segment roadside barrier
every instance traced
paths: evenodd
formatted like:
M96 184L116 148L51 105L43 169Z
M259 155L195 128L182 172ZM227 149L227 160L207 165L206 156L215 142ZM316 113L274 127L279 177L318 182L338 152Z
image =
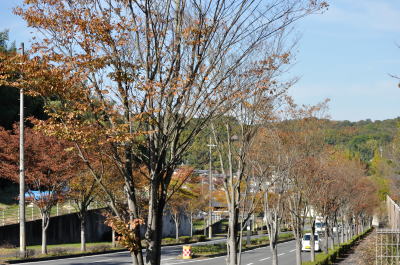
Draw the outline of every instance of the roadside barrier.
M190 245L186 245L184 246L183 247L182 258L185 259L192 259L192 246Z

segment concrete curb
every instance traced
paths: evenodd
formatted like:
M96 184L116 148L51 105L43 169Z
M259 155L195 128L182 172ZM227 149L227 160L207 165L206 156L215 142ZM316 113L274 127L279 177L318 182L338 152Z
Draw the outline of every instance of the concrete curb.
M43 261L53 260L67 258L71 258L89 256L90 256L115 253L129 251L126 249L123 248L119 249L111 250L96 252L91 252L81 253L66 255L52 256L44 257L32 258L24 259L12 260L0 261L0 264L14 264L25 263ZM193 242L189 243L178 243L174 244L162 245L162 247L168 247L184 245L196 243L199 243L197 242ZM202 242L213 241L208 239L204 241L200 241ZM222 238L216 238L219 239L224 239Z
M53 260L67 258L73 258L78 257L91 256L105 254L116 253L121 252L125 252L128 250L124 249L114 249L116 250L111 250L98 252L94 252L82 253L66 255L54 256L45 257L33 258L14 260L8 260L1 263L0 264L12 264L25 263L41 261Z
M123 249L114 249L116 250L111 250L99 252L93 252L74 254L66 255L54 256L35 258L24 259L14 260L8 260L4 261L0 264L14 264L34 262L43 261L54 260L66 258L72 258L90 256L98 255L115 253L122 252L126 252L129 250ZM208 258L222 256L227 254L225 253L217 253L219 254L205 255L199 256L194 258L204 258L202 257ZM269 246L269 242L268 244L264 244L247 248L241 252L244 252L255 249L267 246ZM164 245L161 247L167 247L185 245L192 244L190 243L179 243L175 244ZM279 243L283 243L294 240L293 237L292 239L288 239L277 242ZM213 241L211 240L207 240L205 241L201 241L204 242ZM219 239L225 239L223 238L216 238ZM198 242L191 242L194 243L200 243Z
M223 256L227 254L225 251L224 253L220 253L208 255L204 255L198 256L194 255L193 259L204 258L211 258L216 257ZM261 248L271 245L268 243L266 244L264 244L247 248L244 250L242 250L242 253L245 252L259 248ZM278 245L280 243L283 243L295 240L294 238L289 238L291 239L287 239L280 241L278 241Z

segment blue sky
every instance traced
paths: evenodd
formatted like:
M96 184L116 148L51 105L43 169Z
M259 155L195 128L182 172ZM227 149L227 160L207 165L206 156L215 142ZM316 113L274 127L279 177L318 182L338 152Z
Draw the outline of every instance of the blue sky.
M290 93L298 103L314 104L325 98L330 98L330 113L332 118L337 120L386 119L400 116L400 89L397 85L398 81L389 76L389 74L400 74L400 48L396 46L400 44L400 1L386 0L336 0L330 2L330 9L322 15L315 15L308 17L301 22L298 28L302 36L299 42L297 56L297 63L292 69L292 73L300 77L300 81L293 87Z
M350 120L354 121L364 119L381 120L400 116L400 89L397 81L388 74L400 74L400 41L400 1L390 0L332 0L328 11L320 15L313 15L306 18L298 24L296 29L302 35L297 48L296 63L291 70L291 75L301 78L289 92L299 104L315 104L326 98L330 98L330 116L336 120ZM0 0L0 30L10 29L10 39L15 40L18 44L23 41L28 43L30 30L20 18L12 14L11 8L22 0Z

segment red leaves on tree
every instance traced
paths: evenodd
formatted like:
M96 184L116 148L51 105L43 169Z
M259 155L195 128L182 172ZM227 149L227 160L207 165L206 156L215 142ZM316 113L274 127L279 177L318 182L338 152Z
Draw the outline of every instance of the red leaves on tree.
M74 172L79 166L78 160L72 152L65 151L71 145L67 142L61 141L54 137L46 136L41 133L30 128L25 128L25 180L29 189L34 190L49 191L55 193L60 193L65 187L68 181L74 174ZM0 127L0 177L6 178L15 182L19 182L19 127L15 125L13 131L7 131Z

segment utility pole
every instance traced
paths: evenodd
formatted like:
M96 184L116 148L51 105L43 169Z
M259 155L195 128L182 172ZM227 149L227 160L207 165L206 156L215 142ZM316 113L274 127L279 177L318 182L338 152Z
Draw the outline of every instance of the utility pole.
M212 147L214 147L217 145L212 144L212 140L210 135L209 141L209 145L208 143L209 149L209 217L209 238L212 238L212 196L213 186L212 167Z
M25 221L25 188L24 165L24 97L23 90L21 87L20 92L20 107L19 140L20 147L19 174L19 214L20 218L19 219L20 225L19 229L20 237L20 256L25 258L26 250L26 244ZM22 52L22 56L24 56L24 42L21 45Z

